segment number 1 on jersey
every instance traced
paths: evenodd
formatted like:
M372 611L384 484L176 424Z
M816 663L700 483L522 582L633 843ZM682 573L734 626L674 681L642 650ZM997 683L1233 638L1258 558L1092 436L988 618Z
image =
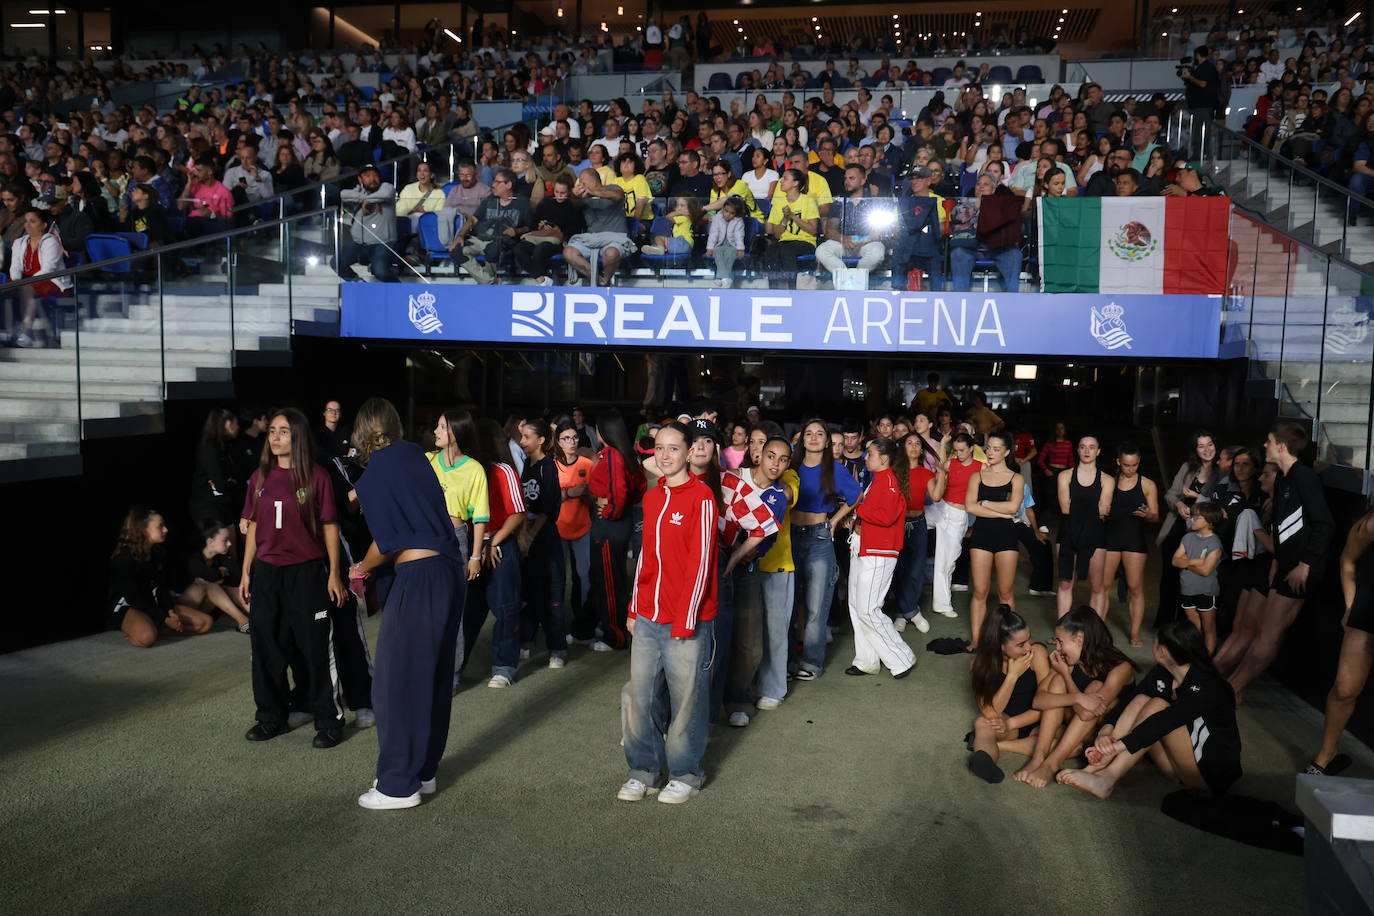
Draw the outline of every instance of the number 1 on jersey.
M279 500L274 501L275 513L275 527L278 531L282 529L283 515L283 503Z

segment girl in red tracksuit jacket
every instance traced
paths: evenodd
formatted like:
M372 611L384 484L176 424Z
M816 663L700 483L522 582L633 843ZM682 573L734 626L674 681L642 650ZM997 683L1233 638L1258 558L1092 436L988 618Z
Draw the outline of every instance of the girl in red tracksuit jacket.
M625 749L629 777L616 796L623 801L636 801L657 793L661 802L680 803L689 800L700 788L705 775L701 765L707 742L709 703L716 608L716 535L719 495L689 471L688 460L695 434L679 422L664 425L655 436L655 455L663 480L643 497L644 531L628 625L634 637L631 652L631 674L624 713ZM669 720L664 734L660 687L666 684ZM660 794L663 763L667 764L669 781Z
M854 632L855 657L846 674L855 676L877 674L883 664L898 678L904 677L915 668L915 656L882 609L903 544L909 470L905 453L893 440L883 437L870 442L866 454L866 465L873 477L855 511L857 521L850 539L851 560L848 589L848 603Z
M625 627L629 594L625 564L633 527L631 508L641 503L646 486L643 470L634 454L627 429L619 412L611 409L597 417L596 434L605 443L589 476L588 487L596 501L592 522L589 606L595 619L575 622L573 634L575 639L592 640L592 651L623 649L627 646ZM587 632L593 627L601 633Z

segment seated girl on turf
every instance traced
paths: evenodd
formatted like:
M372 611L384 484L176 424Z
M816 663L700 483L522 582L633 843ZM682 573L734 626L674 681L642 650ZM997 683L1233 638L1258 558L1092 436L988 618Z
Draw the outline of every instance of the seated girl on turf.
M109 562L109 628L120 630L133 647L148 648L155 644L159 635L188 635L208 632L213 622L210 616L181 601L172 591L167 582L164 544L168 533L163 516L155 510L135 507L128 512L121 527L117 544Z
M1026 621L1006 604L999 604L987 615L976 653L970 665L974 695L980 715L974 720L969 768L974 774L991 783L1001 782L1005 774L996 764L1000 753L1007 752L1029 757L1036 742L1034 733L1043 714L1032 706L1040 687L1051 675L1048 652L1044 646L1033 642Z
M201 546L188 556L186 572L189 585L181 597L181 604L192 606L212 615L219 610L232 618L241 634L250 631L247 612L240 602L237 586L240 578L239 563L233 555L232 527L211 519L201 525Z
M1043 712L1030 760L1013 778L1037 788L1046 786L1067 759L1081 752L1083 745L1096 734L1102 722L1133 694L1132 679L1136 666L1114 643L1105 624L1091 606L1079 605L1058 620L1054 633L1055 650L1048 657L1053 674L1042 685L1035 698L1034 707Z
M1135 695L1125 706L1115 724L1104 725L1086 754L1090 765L1082 770L1064 770L1057 775L1058 781L1105 799L1111 794L1118 781L1147 753L1166 777L1189 788L1223 794L1242 774L1240 758L1241 742L1235 715L1235 697L1229 684L1215 669L1201 632L1187 621L1179 618L1161 626L1152 652L1157 665L1144 676Z

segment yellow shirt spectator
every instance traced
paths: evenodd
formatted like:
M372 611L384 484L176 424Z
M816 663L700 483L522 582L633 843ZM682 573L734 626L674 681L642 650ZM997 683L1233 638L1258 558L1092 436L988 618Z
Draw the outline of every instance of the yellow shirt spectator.
M772 547L759 562L759 569L764 572L793 572L795 568L792 555L790 532L791 525L789 517L791 509L796 503L799 491L799 476L795 470L788 469L783 474L779 481L789 493L788 511L779 526L779 533Z
M474 523L487 523L490 518L487 476L480 464L464 455L450 466L445 459L444 454L441 450L429 453L429 459L444 492L447 511L451 517Z
M418 204L423 206L422 212L437 212L444 208L446 197L442 189L434 184L426 197L426 192L421 190L419 182L413 182L402 188L397 198L395 211L398 216L407 216Z
M742 180L738 180L727 190L722 192L719 188L713 186L710 193L709 203L713 203L719 199L734 196L740 197L746 208L746 215L759 218L760 214L757 204L747 183Z
M672 216L673 232L673 236L684 239L690 244L694 244L695 240L693 231L692 220L690 216Z
M802 231L799 225L800 220L819 220L819 210L815 199L805 194L799 195L796 201L789 204L785 193L774 197L769 219L770 224L783 225L783 206L790 206L794 219L788 221L782 233L778 237L779 241L798 240L815 246L817 239L816 235Z
M805 196L812 198L817 207L831 204L833 200L828 183L822 175L808 171L806 188L804 192ZM775 189L771 202L771 207L779 207L785 194L781 189L780 185Z
M624 192L625 212L626 216L640 217L646 202L652 199L652 193L644 175L637 174L628 179L622 178L611 178L607 183L621 188Z

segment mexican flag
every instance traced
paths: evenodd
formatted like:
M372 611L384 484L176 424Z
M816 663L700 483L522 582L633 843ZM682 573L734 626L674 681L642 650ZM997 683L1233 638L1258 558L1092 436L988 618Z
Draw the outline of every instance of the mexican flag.
M1037 199L1042 292L1145 294L1224 294L1227 286L1229 242L1230 200L1225 197L1081 197Z

